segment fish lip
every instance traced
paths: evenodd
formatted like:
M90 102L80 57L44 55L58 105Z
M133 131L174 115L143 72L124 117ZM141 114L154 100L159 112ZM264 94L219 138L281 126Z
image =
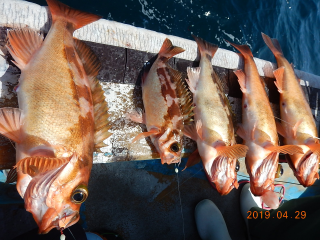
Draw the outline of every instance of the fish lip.
M72 213L68 214L61 214L61 216L58 215L60 214L56 214L54 218L52 218L47 221L41 221L41 223L39 227L39 234L44 234L48 233L51 229L55 228L60 231L69 227L76 223L80 217L80 215L78 211L73 211L72 209ZM70 218L66 224L65 223L64 218L66 221L69 217ZM62 224L59 223L63 222L62 223ZM60 226L63 225L65 226ZM51 219L51 223L50 221Z
M315 157L317 155L313 156L314 153L310 150L304 154L299 160L297 168L295 168L289 156L286 156L286 159L290 167L293 171L295 176L299 182L301 184L305 187L309 187L309 186L313 185L316 180L315 175L318 171L319 161L319 157L317 157L317 160L315 164L310 166L308 169L310 170L310 173L305 177L304 178L305 173L301 169L303 165L306 161L310 161L312 160L311 157Z

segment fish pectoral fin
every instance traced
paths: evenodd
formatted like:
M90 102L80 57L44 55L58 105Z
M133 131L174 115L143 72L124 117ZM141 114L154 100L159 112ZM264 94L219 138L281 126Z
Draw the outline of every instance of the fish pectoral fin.
M293 155L298 153L303 154L303 151L301 147L293 145L288 145L280 146L268 145L270 146L265 147L265 149L271 151L271 152L275 152L280 153Z
M287 135L286 130L282 124L280 122L276 121L276 128L278 133L285 138L287 138Z
M203 128L201 119L198 119L196 123L196 128L197 134L202 141L204 140L203 135Z
M186 137L190 138L195 141L197 141L198 135L197 130L195 124L190 124L192 125L185 125L184 128L183 132Z
M38 156L28 157L25 158L20 160L15 166L17 172L21 171L23 174L27 174L33 177L38 174L44 172L54 169L70 161L70 160L73 156L73 155L70 157L63 157L59 158L49 157Z
M164 57L163 62L167 62L169 59L178 54L185 51L183 48L175 46L173 46L172 42L167 38L166 38L159 52L159 57Z
M186 168L191 167L197 164L201 161L201 157L197 148L189 157L184 169L182 170L183 172Z
M247 91L246 88L246 84L245 77L246 79L245 73L241 70L238 70L234 71L234 72L236 76L237 76L241 91L244 93L248 92Z
M7 177L5 183L12 183L17 182L17 172L15 168L11 168L7 175Z
M242 138L244 140L247 138L248 134L247 132L244 128L242 124L238 124L238 128L236 132L236 134Z
M53 24L58 18L63 18L64 20L73 24L74 30L78 29L92 22L99 20L101 17L94 14L88 13L78 10L72 8L56 0L47 0L47 3L52 16L52 20Z
M194 95L196 91L196 90L200 75L201 67L198 67L194 68L188 67L187 70L188 79L186 79L187 82L190 90Z
M137 135L132 141L132 143L133 143L143 138L145 138L152 135L160 133L159 132L159 130L154 128L153 129L149 129L151 130L147 132L143 132Z
M9 30L8 33L8 43L6 46L8 50L12 56L15 61L12 62L21 70L23 70L30 60L34 54L35 54L42 44L43 40L43 35L35 31L28 28L23 28L25 29L17 29Z
M293 138L296 138L297 132L297 130L300 125L303 121L303 119L300 119L294 126L292 129L292 134Z
M232 146L220 146L216 148L217 150L217 156L221 156L234 159L235 158L239 159L237 158L245 157L248 150L248 147L244 145L240 144L236 144Z
M145 117L146 116L142 113L137 112L139 111L132 110L125 114L125 117L130 120L137 123L146 124Z
M22 116L20 109L14 108L0 108L0 133L16 143L21 143L22 134L22 130L21 127L23 123Z
M277 69L278 70L273 71L273 73L275 77L276 81L273 83L275 84L277 88L279 93L283 93L283 78L285 67L281 67Z

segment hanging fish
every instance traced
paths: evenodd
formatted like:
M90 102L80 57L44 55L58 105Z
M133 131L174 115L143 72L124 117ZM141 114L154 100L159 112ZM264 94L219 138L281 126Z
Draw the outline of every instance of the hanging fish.
M219 77L214 71L212 67L211 61L218 48L218 46L209 43L200 38L193 36L197 42L201 57L200 62L200 67L194 69L188 68L188 81L189 87L193 95L193 100L195 105L194 114L195 124L185 127L185 135L191 138L197 142L197 150L189 157L187 165L192 165L201 159L210 181L214 182L217 190L222 195L227 195L234 187L238 188L237 176L236 172L237 164L237 159L245 156L248 148L244 145L236 144L232 119L232 112L228 100L223 91Z
M275 83L280 94L280 107L281 123L277 123L277 129L280 135L284 136L285 143L300 146L303 150L303 152L294 154L287 158L290 166L299 182L306 187L313 185L316 179L319 179L318 169L319 164L320 148L316 126L311 110L301 86L300 83L295 74L292 66L285 58L277 39L272 39L268 36L262 33L262 36L266 44L274 54L279 68L273 72L276 79Z
M172 69L166 62L175 55L184 51L184 49L172 45L170 39L165 39L155 61L145 67L142 79L142 95L145 113L141 114L134 112L130 113L126 116L133 121L145 124L147 128L148 132L141 133L134 138L133 142L149 136L160 155L162 165L163 164L181 163L182 142L184 124L188 124L192 119L192 100L186 86L182 80L182 74L176 70Z
M8 40L7 47L14 60L15 64L22 70L17 89L19 109L11 108L0 108L0 132L5 136L14 141L16 145L16 169L18 174L17 189L20 195L24 198L26 210L31 212L39 228L39 233L47 233L53 228L64 229L76 223L80 219L79 208L88 196L88 182L92 166L94 150L106 145L102 141L111 135L108 130L111 126L108 121L107 106L103 95L103 91L96 78L101 65L89 48L82 42L73 38L73 31L99 19L98 16L73 9L55 0L47 0L52 17L52 25L44 41L42 35L30 29L18 29L8 31Z
M238 45L228 42L234 47L239 50L244 59L244 72L240 70L235 71L243 95L242 102L242 123L236 133L242 138L249 149L245 158L246 166L250 179L250 188L252 193L257 196L262 196L264 202L268 205L272 202L272 198L276 198L276 194L272 192L274 189L274 180L278 165L279 152L284 153L294 154L302 151L300 147L291 145L282 146L278 146L278 138L274 116L270 105L269 100L264 88L264 83L260 77L250 49L247 45Z

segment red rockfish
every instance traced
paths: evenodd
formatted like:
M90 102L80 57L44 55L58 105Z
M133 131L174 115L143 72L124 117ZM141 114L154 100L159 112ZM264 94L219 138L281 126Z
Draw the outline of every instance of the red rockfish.
M200 38L193 36L197 42L201 57L200 62L200 67L195 69L188 69L188 81L189 87L193 95L193 100L195 105L194 114L195 125L185 127L185 135L196 141L198 149L189 157L187 165L190 166L201 157L205 170L209 178L215 185L218 192L222 195L228 194L234 187L238 188L236 169L237 159L246 155L247 149L246 145L236 144L232 119L232 114L228 100L223 91L219 77L214 71L212 67L211 60L218 48L218 46L209 43Z
M276 193L272 194L274 187L274 181L278 163L279 153L285 153L294 154L302 151L300 147L290 145L282 146L278 146L278 136L274 116L265 90L263 81L260 77L250 49L247 45L238 45L229 43L234 47L241 52L244 59L244 72L240 70L235 71L243 94L242 103L242 123L236 133L242 138L249 149L246 156L245 161L248 173L250 177L250 188L252 193L257 196L263 196L267 197L261 199L270 207L275 208L276 203L272 206L271 198L276 199ZM270 197L268 202L268 195Z
M148 132L143 132L134 138L133 142L149 136L160 155L162 164L180 163L181 160L182 142L184 123L187 124L191 121L192 111L192 100L187 90L187 86L183 84L181 73L173 69L166 64L169 59L175 55L184 51L184 49L172 45L169 39L166 38L153 64L147 64L144 70L142 78L142 95L145 113L141 114L134 112L127 115L132 121L142 123L146 125Z
M104 146L103 140L110 136L106 102L103 95L103 91L96 78L101 65L98 60L86 45L73 37L73 31L99 19L98 16L73 9L55 0L47 0L52 17L52 25L44 41L42 35L30 29L20 29L8 31L8 42L7 47L16 64L21 70L21 74L18 87L16 89L18 95L19 109L7 108L0 109L0 132L16 143L16 167L18 175L17 188L20 195L24 198L26 210L31 212L39 228L39 233L47 233L53 228L64 229L76 223L80 219L79 208L88 196L88 182L92 166L94 149Z
M299 146L303 149L303 152L294 154L287 158L289 165L292 169L295 176L302 185L306 187L313 185L316 179L319 179L318 171L319 167L320 146L315 122L311 110L301 86L299 79L297 79L292 66L283 55L280 45L276 39L272 39L268 36L262 33L262 36L266 44L274 54L279 68L273 72L276 79L275 83L280 94L280 107L281 123L277 123L277 129L279 134L283 136L286 144L291 144Z

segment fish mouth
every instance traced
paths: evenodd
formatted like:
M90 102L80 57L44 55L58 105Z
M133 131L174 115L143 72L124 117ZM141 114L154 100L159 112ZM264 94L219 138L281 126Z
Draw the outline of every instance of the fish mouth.
M160 159L161 157L161 163L164 164L165 164L165 163L169 165L170 164L176 163L180 163L181 161L181 157L177 156L173 155L175 154L167 153L169 154L161 154Z
M231 159L226 157L220 156L218 156L213 162L212 166L211 167L211 174L208 174L209 179L214 183L219 194L223 196L228 194L233 188L237 189L239 185L237 179L237 175L235 169L236 159Z
M265 158L264 158L259 167L254 168L252 165L250 169L247 165L247 169L250 176L250 189L253 195L257 196L261 196L267 190L273 190L274 188L274 184L273 184L275 177L277 167L278 163L278 153L276 152L272 152Z
M238 189L239 185L237 179L229 178L228 177L227 181L223 182L219 181L220 180L214 181L217 190L221 196L223 196L229 194L233 188L234 188Z
M319 168L319 157L311 151L309 151L303 155L299 161L297 168L295 168L295 167L291 160L290 156L286 155L286 159L291 169L293 170L294 174L299 182L301 184L305 187L309 187L309 186L313 185L317 178L318 180L319 178L318 172Z
M62 214L57 214L57 211L53 208L49 208L45 214L44 215L40 223L38 224L39 228L39 234L44 234L48 233L51 229L55 228L58 230L62 230L67 228L71 226L77 222L79 220L80 216L78 212L74 212L73 210L69 209L64 210Z
M252 180L254 181L250 181L254 184L250 184L250 189L253 195L256 196L262 196L265 192L269 190L273 191L274 189L274 185L272 181L273 180L270 180L266 181L263 185L259 186L257 185L255 180Z

